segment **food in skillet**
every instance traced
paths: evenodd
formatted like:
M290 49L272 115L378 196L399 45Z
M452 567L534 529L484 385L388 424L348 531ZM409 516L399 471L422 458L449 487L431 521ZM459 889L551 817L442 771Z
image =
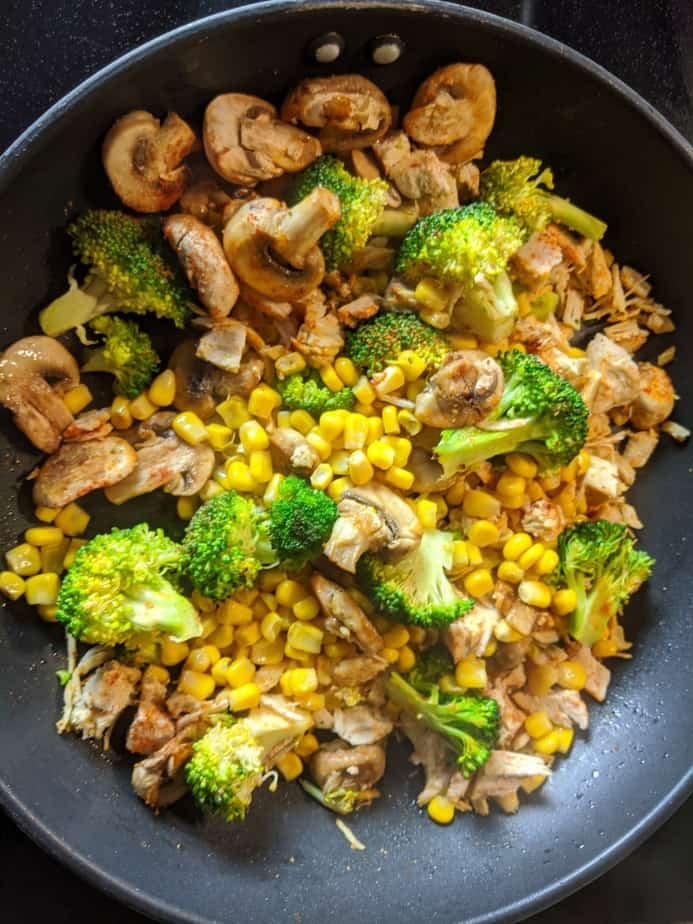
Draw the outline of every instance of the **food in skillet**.
M0 401L44 458L30 478L37 522L7 554L0 588L11 601L21 598L67 632L68 666L59 675L66 701L57 729L104 743L130 706L125 747L135 758L131 783L153 810L191 793L200 808L230 821L244 818L263 782L299 779L306 793L342 816L374 802L385 773L387 739L398 731L410 740L426 782L417 802L440 824L467 810L486 815L492 802L509 812L543 783L589 721L586 696L603 702L611 678L606 659L631 657L621 620L624 606L649 575L653 562L634 539L641 522L624 495L666 431L680 442L689 434L669 419L676 397L664 367L675 355L669 346L652 362L635 357L651 336L675 330L668 311L652 299L650 282L602 247L605 223L554 193L552 172L530 156L483 164L483 149L496 115L494 78L482 65L458 63L439 69L421 85L400 124L381 91L361 75L308 79L290 93L280 110L253 96L228 92L209 102L202 127L203 156L194 130L176 114L126 113L103 141L103 164L123 210L87 210L67 225L77 262L65 294L40 311L40 333L8 346L0 362ZM171 495L181 528L141 522L137 499L157 490ZM103 489L109 503L126 506L132 526L116 529L90 518L86 496ZM116 396L94 408L93 390L109 386ZM152 332L167 324L171 337L165 352Z

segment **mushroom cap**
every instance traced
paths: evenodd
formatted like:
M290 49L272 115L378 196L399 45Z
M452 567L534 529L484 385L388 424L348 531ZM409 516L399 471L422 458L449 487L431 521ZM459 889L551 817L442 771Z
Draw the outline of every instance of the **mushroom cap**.
M185 187L187 171L181 163L194 147L195 134L185 121L174 113L169 113L162 123L148 111L136 110L123 116L114 123L104 139L102 150L103 165L115 192L124 204L137 212L152 213L168 210L180 197Z
M489 70L481 64L455 63L438 69L422 83L414 97L411 108L403 119L403 125L407 133L414 141L423 146L441 148L437 152L442 159L449 163L462 163L480 155L494 124L496 108L496 93L494 80Z
M181 411L194 411L203 421L214 414L216 403L215 399L218 380L218 372L215 367L196 356L197 343L192 340L185 340L176 347L169 361L169 367L174 373L176 386L175 391L174 406Z
M275 178L286 172L295 172L303 169L321 154L321 142L307 133L278 119L275 107L259 97L240 93L227 93L215 97L206 108L203 126L203 141L206 155L213 169L231 183L254 187L258 182Z
M392 114L389 102L379 87L361 75L349 74L318 78L307 78L289 93L282 106L281 113L283 119L292 123L320 129L319 136L324 152L345 153L354 149L369 147L386 133L392 123Z
M450 353L416 398L416 415L424 425L439 428L455 428L476 425L493 411L499 402L503 391L504 381L502 369L493 358L478 350L462 350Z
M60 508L93 491L116 484L128 476L135 469L136 459L135 450L126 440L116 436L107 436L101 439L94 439L65 443L50 457L41 468L33 486L33 500L37 505L55 508Z

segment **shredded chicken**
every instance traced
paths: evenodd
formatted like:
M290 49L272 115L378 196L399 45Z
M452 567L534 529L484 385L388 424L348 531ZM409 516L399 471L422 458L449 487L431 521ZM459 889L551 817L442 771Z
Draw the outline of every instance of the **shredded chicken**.
M481 657L485 650L493 634L494 628L500 619L500 614L497 609L476 603L473 609L468 612L465 616L452 622L443 633L443 639L451 654L454 662L457 663L470 655Z
M330 621L330 626L336 635L354 639L364 653L368 655L375 655L383 649L384 643L381 635L375 628L362 609L357 604L345 588L315 572L311 579L311 586L326 616L326 621Z
M582 730L586 730L589 723L587 706L577 691L563 689L559 690L552 690L540 697L536 697L521 691L512 695L516 704L528 714L539 711L545 711L550 721L558 726L569 727L575 725Z
M71 730L81 733L81 737L101 741L110 731L124 710L134 703L141 672L136 668L127 666L115 660L111 660L93 672L85 682L73 706L70 721Z
M386 737L393 730L393 723L389 718L366 705L358 705L347 709L336 709L334 713L333 729L336 735L354 746L374 744Z

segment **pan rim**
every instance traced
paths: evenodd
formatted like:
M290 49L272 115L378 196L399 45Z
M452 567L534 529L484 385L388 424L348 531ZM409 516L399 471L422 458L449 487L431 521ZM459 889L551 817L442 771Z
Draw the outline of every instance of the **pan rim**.
M634 110L671 145L693 171L693 145L653 106L629 86L593 60L559 41L527 26L484 11L440 0L420 0L404 3L399 0L305 0L298 6L294 0L266 0L197 19L154 38L125 53L80 83L38 117L0 156L0 191L8 186L26 161L77 104L104 83L155 52L193 35L272 14L308 15L312 12L329 8L345 10L374 9L410 10L414 13L432 12L445 17L488 25L498 36L507 35L563 59L607 85L625 105ZM606 872L638 847L678 809L693 791L693 770L692 766L673 788L622 836L569 874L532 893L493 912L468 920L464 924L487 924L515 921L542 910L575 892ZM115 876L80 852L62 842L58 834L45 825L35 810L22 802L0 775L0 803L14 823L47 852L91 884L130 907L156 920L178 922L182 924L210 924L210 920L144 894L121 877Z

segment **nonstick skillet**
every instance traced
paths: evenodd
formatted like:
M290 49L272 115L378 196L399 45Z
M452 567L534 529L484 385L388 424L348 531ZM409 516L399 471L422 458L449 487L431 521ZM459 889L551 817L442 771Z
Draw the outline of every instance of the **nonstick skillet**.
M441 922L515 920L557 900L612 866L665 820L693 788L691 691L693 556L688 538L692 507L689 451L665 442L631 494L646 526L641 539L658 560L654 577L627 612L626 623L636 641L634 662L616 666L607 704L592 707L589 737L579 741L541 795L527 801L517 816L465 817L443 830L428 823L413 805L420 783L406 760L406 748L391 747L383 797L371 810L349 820L367 851L351 852L328 814L294 787L258 797L245 826L200 819L185 802L156 819L130 791L128 760L53 732L60 696L53 672L64 662L62 633L13 603L0 613L0 798L12 816L38 842L96 885L155 918L184 922L277 921L432 921ZM36 329L35 310L61 291L69 259L62 232L67 215L85 206L115 204L103 180L98 152L101 137L117 115L136 107L198 119L206 102L218 91L239 89L277 100L304 75L356 71L376 81L395 103L407 101L418 82L440 64L456 60L480 61L490 68L497 82L500 112L486 155L509 157L528 152L554 165L563 192L609 221L608 243L623 260L653 274L659 298L676 313L679 360L672 370L680 401L677 419L690 425L693 379L685 358L693 333L690 311L690 243L693 238L693 151L647 103L595 64L541 35L486 14L442 3L366 2L269 3L225 13L179 29L127 55L79 87L32 126L0 160L0 288L3 300L2 345ZM37 460L5 418L0 425L0 543L7 548L28 524L32 505L18 484ZM173 527L170 499L156 496L130 510L91 503L91 511L119 525L145 518ZM394 64L374 64L374 50L390 44L402 52ZM334 46L340 56L328 65L315 63L316 46Z

